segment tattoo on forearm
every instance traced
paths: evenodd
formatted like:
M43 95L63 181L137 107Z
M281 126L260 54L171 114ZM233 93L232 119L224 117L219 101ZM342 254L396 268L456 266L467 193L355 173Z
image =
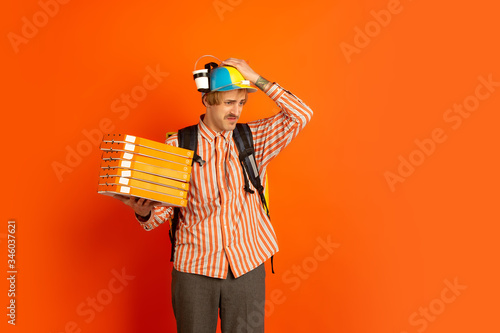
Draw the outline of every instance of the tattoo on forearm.
M262 90L264 90L267 85L270 82L261 76L260 75L255 84L255 85Z

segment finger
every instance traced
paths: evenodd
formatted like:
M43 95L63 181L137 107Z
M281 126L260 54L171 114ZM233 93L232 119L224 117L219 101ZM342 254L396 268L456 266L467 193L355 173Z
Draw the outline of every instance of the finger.
M139 197L137 197L133 196L135 197L131 197L131 207L135 209L138 207L140 207L139 208L143 206L142 203L143 199Z
M130 197L118 194L114 194L113 197L121 201L126 204L128 204L130 201Z
M221 66L223 64L231 65L234 64L238 64L237 60L239 59L231 58L229 58L221 62Z
M144 207L146 202L147 202L147 199L143 198L138 198L137 203L138 206L140 206Z
M154 206L158 206L161 205L161 202L154 201L150 200L148 200L145 202L145 206L147 206L151 208L151 210Z
M137 205L141 206L142 207L150 207L161 204L161 203L144 198L138 198Z

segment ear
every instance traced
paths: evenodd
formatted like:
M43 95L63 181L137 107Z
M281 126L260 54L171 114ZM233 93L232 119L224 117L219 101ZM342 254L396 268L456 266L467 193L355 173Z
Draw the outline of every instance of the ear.
M205 93L202 97L202 104L207 108L211 107L210 106L206 101L206 95Z

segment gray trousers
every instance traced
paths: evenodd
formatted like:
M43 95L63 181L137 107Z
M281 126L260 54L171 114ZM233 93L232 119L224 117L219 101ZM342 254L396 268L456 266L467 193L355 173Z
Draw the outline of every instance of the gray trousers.
M221 329L223 333L264 333L265 279L265 266L263 264L253 270L236 279L230 269L226 280L172 270L172 302L178 333L216 333L219 314L221 319Z

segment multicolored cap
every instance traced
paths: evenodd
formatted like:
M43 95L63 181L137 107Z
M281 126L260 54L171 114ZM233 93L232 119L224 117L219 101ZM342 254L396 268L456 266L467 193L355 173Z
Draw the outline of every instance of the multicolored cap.
M212 70L210 74L210 83L211 91L228 91L238 89L247 89L248 92L255 92L258 90L256 88L252 87L249 80L245 80L243 76L236 68L229 66L221 66L223 67L218 67Z

